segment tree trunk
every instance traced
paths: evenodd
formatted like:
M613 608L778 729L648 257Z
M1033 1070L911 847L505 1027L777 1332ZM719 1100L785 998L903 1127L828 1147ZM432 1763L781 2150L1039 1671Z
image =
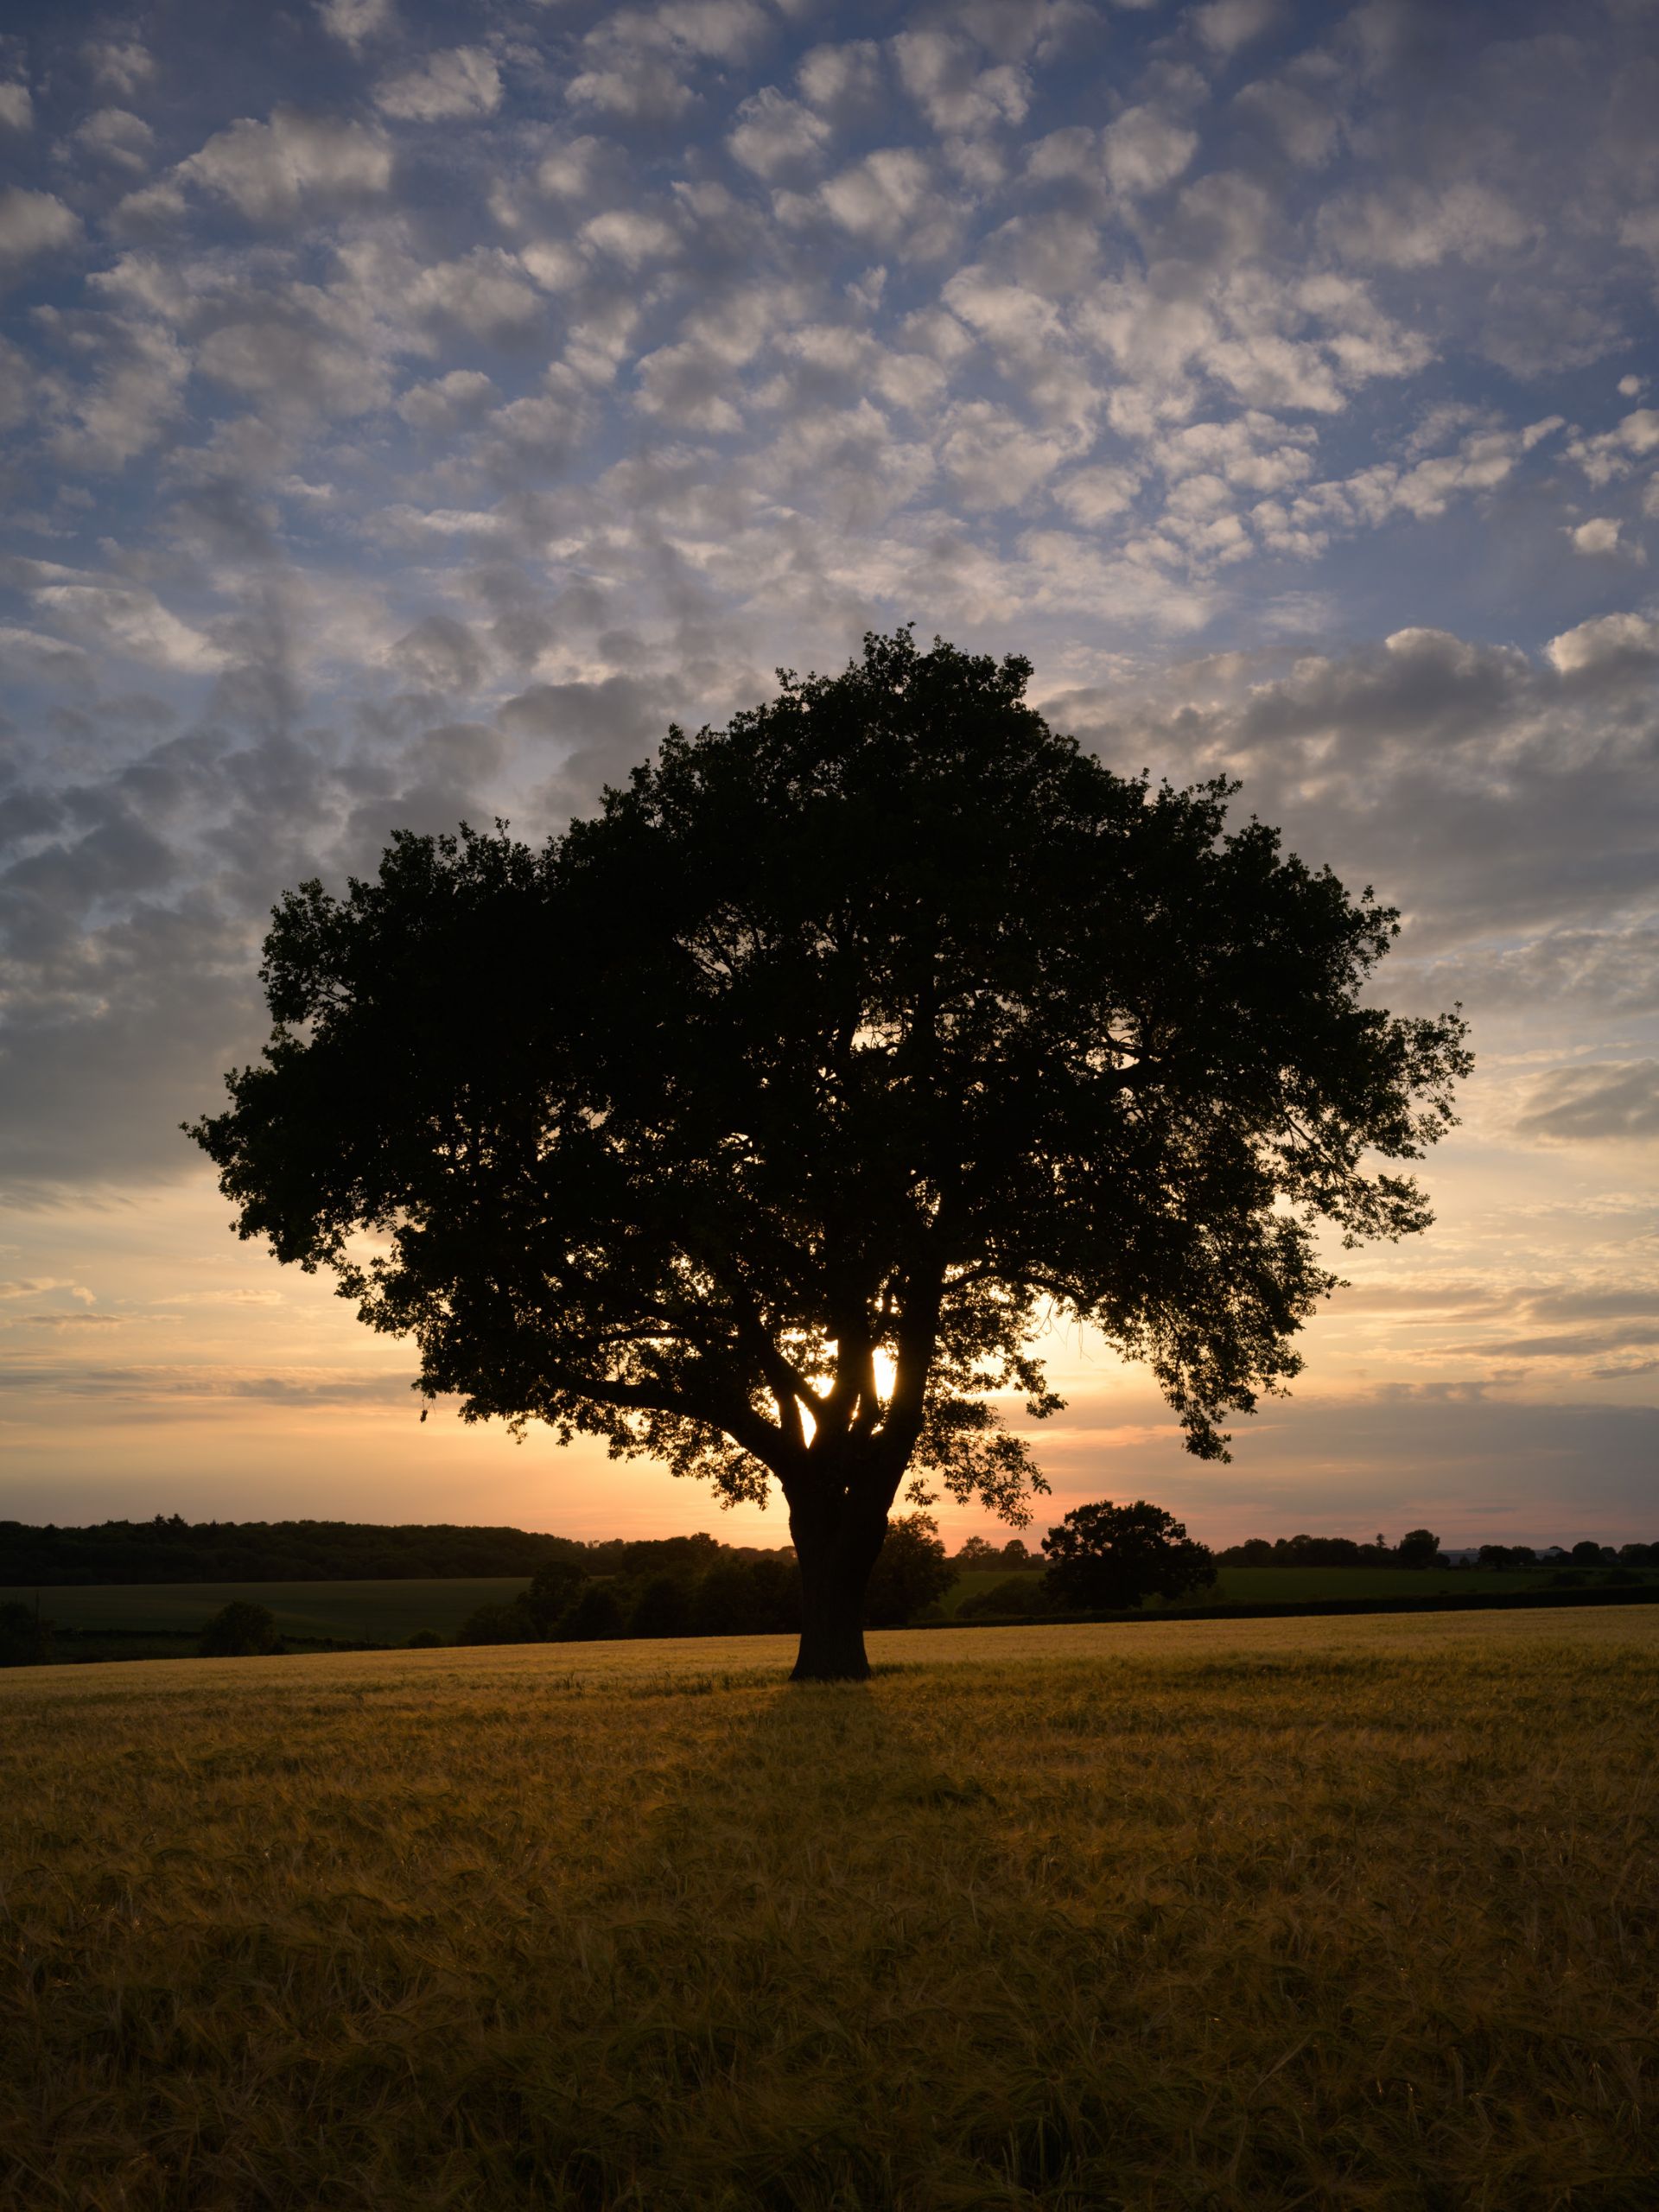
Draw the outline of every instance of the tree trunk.
M863 1640L863 1607L868 1580L887 1533L887 1504L843 1492L830 1497L791 1503L791 1530L800 1566L803 1623L798 1659L791 1678L797 1681L866 1681L871 1673Z

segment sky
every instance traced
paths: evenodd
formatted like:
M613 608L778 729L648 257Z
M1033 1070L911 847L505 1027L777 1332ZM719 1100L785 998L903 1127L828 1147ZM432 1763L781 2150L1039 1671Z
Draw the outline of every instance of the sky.
M207 1166L179 1133L263 1040L257 944L283 887L372 871L390 832L506 817L527 836L557 830L661 737L766 696L779 667L834 669L874 626L1030 658L1043 712L1118 769L1242 779L1239 804L1402 912L1379 995L1407 1014L1463 1001L1479 1059L1459 1131L1427 1163L1439 1219L1426 1237L1351 1256L1292 1395L1239 1426L1230 1466L1192 1461L1147 1377L1076 1332L1046 1346L1069 1408L1042 1435L1054 1514L1086 1497L1148 1496L1208 1537L1434 1528L1446 1541L1659 1539L1659 5L1653 0L1111 4L1037 0L863 8L803 0L675 0L636 6L356 0L106 9L22 0L0 37L0 1518L325 1516L513 1523L589 1536L709 1527L733 1541L785 1541L781 1510L729 1514L661 1470L418 1414L407 1349L365 1332L327 1287L235 1240Z

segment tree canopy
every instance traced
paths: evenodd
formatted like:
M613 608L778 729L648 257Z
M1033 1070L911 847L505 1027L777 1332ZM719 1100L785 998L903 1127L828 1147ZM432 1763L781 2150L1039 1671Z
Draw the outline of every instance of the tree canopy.
M262 971L275 1027L261 1062L230 1077L231 1105L195 1128L248 1236L306 1268L331 1268L370 1325L413 1338L427 1395L454 1395L463 1414L603 1437L613 1455L650 1454L737 1501L782 1486L803 1567L805 1674L862 1671L857 1605L906 1476L1023 1524L1040 1471L993 1402L1011 1393L1039 1420L1058 1409L1031 1340L1053 1315L1089 1323L1154 1372L1198 1454L1224 1457L1224 1422L1296 1373L1295 1332L1336 1281L1314 1241L1323 1222L1350 1240L1419 1231L1430 1217L1416 1183L1387 1164L1415 1159L1446 1128L1467 1057L1459 1018L1397 1019L1362 997L1397 927L1393 912L1281 851L1276 832L1254 819L1229 827L1226 784L1181 791L1109 771L1027 703L1027 663L973 656L899 632L831 677L780 672L779 695L720 729L678 730L588 818L534 849L506 830L396 837L372 880L302 885L277 906Z
M1122 1505L1103 1499L1071 1510L1042 1540L1047 1563L1044 1586L1055 1603L1075 1610L1112 1610L1135 1606L1154 1595L1174 1600L1213 1584L1217 1563L1212 1551L1187 1535L1185 1525L1165 1510L1142 1500Z

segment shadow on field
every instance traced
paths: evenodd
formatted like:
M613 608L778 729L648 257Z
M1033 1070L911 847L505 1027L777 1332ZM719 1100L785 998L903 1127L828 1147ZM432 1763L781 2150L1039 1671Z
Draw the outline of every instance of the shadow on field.
M539 2149L531 2168L555 2202L608 2207L767 2208L769 2212L870 2212L899 2205L1019 2205L1046 2180L1044 2146L1013 2139L982 2095L983 2052L1004 2013L994 1963L981 1943L977 1904L996 1857L990 1792L949 1764L896 1709L899 1682L880 1676L871 1685L755 1689L747 1726L705 1744L712 1756L683 1765L630 1853L590 1897L582 1969L590 1999L580 2062L527 2120ZM691 1701L664 1694L664 1709Z

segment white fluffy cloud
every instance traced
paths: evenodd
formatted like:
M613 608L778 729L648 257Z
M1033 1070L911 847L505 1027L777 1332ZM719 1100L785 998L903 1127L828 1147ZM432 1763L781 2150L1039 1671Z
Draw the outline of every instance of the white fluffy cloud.
M18 270L39 256L73 245L81 235L80 219L55 195L18 187L0 189L0 277Z
M278 106L265 123L243 118L211 138L180 167L180 175L231 201L245 217L261 223L293 217L302 210L351 204L383 196L391 185L392 154L389 141L374 127L331 118L308 116L295 109Z
M816 162L827 148L831 136L829 124L809 108L785 97L774 87L766 87L739 106L735 124L726 141L733 157L745 168L768 181Z
M1146 105L1129 108L1102 133L1101 149L1105 172L1114 189L1130 197L1155 193L1167 187L1187 170L1200 143L1195 131Z
M1618 518L1592 518L1567 531L1574 551L1580 555L1593 556L1612 555L1620 549L1620 524Z
M984 67L976 42L943 29L901 31L892 41L900 83L938 133L973 134L1023 121L1030 106L1031 86L1024 69L1007 64Z
M156 140L149 124L126 110L112 107L100 109L78 125L73 136L74 144L82 155L134 172L146 168Z
M376 37L390 30L396 17L391 0L317 0L317 11L323 26L330 35L357 52Z

